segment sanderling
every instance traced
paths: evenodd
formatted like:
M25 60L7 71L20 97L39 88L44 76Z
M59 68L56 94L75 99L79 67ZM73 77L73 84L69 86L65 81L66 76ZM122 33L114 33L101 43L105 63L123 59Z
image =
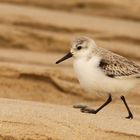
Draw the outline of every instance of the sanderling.
M81 85L85 90L86 91L91 94L95 94L95 92L97 96L105 97L107 98L106 102L97 109L95 110L86 106L78 105L73 107L78 108L80 108L82 112L95 114L97 113L104 107L112 101L112 97L120 97L120 98L123 102L128 112L128 119L133 119L133 115L129 108L124 96L132 89L140 84L140 66L122 56L121 56L110 51L96 46L95 42L91 38L85 37L79 37L72 42L72 46L70 52L67 54L62 58L55 63L57 64L71 57L75 58L73 63L76 74Z

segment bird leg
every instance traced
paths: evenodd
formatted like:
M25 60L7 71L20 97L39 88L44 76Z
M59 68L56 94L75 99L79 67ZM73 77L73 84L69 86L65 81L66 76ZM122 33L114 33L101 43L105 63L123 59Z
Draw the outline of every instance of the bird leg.
M103 108L111 102L112 100L111 94L109 94L109 96L105 103L99 107L99 108L95 110L91 108L87 107L89 106L83 105L84 106L80 105L74 106L74 108L80 108L81 110L81 112L86 113L96 114L97 113Z
M133 119L133 115L128 106L124 96L121 96L121 98L128 112L128 117L125 118L129 119Z

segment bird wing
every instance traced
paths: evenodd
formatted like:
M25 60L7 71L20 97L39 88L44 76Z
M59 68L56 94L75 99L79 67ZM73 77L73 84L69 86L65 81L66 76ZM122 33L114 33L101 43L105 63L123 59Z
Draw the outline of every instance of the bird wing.
M105 53L104 52L104 57L102 57L102 58L99 65L102 70L103 70L106 75L112 78L118 78L131 77L140 78L140 66L129 60L124 57L121 56L116 54L109 51L110 55L108 55Z

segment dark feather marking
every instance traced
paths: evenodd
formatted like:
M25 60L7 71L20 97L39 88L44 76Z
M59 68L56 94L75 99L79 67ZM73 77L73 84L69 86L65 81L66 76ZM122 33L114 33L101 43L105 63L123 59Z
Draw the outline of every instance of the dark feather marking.
M116 77L114 76L116 75L110 74L106 75L112 78Z
M99 68L100 67L104 69L106 69L106 67L108 64L109 63L105 63L107 62L102 59L99 64ZM114 78L116 76L112 74L108 74L106 75L112 78Z
M120 77L125 76L134 75L140 73L139 69L140 67L137 65L136 65L132 62L126 59L125 59L122 61L117 61L117 60L116 58L116 62L114 58L112 62L110 59L101 59L100 64L99 62L99 67L103 70L106 75L112 78L116 77ZM139 76L136 78L140 78ZM113 56L116 57L118 56Z

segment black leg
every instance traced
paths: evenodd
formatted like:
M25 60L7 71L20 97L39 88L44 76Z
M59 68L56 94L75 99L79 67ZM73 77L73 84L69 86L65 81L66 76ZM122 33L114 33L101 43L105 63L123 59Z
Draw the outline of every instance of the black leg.
M128 106L124 96L121 96L121 98L123 102L124 103L129 115L127 115L129 116L125 118L129 119L133 119L133 115Z
M111 102L112 100L111 94L109 94L109 96L105 103L99 107L99 108L95 110L91 108L88 108L88 107L84 105L82 106L83 105L74 106L74 108L81 108L81 112L88 113L96 114L97 113L103 108Z

